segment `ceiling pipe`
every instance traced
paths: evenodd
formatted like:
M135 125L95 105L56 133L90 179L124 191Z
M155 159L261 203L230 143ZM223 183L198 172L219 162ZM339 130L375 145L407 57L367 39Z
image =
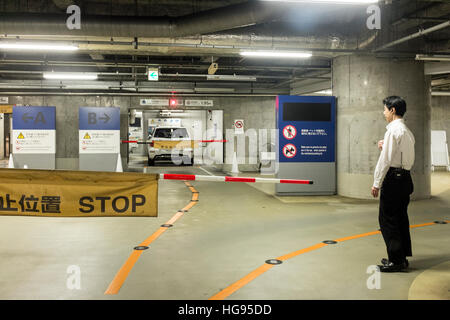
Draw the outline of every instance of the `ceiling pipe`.
M440 24L424 30L420 30L419 32L413 34L394 41L384 45L374 50L374 52L377 52L396 45L406 42L413 39L421 37L425 35L436 31L441 30L450 26L450 20Z
M18 96L18 95L23 96L136 96L140 97L147 96L156 96L173 97L173 94L169 93L149 93L137 92L135 93L131 92L127 93L121 92L75 92L71 91L67 92L36 92L28 91L30 92L18 91L0 91L1 94L5 95ZM281 93L239 93L217 94L213 93L207 94L192 93L194 94L181 93L176 96L183 97L227 97L231 96L236 97L276 97ZM145 108L143 105L139 108Z
M437 19L444 16L449 12L450 8L450 4L446 1L436 2L429 1L430 5L410 13L405 17L398 20L391 24L394 28L395 27L397 32L404 32L418 26L423 23L429 21L433 21L431 19ZM426 0L422 2L426 2Z
M0 35L0 41L10 42L29 43L42 42L50 44L68 44L78 46L78 52L90 54L94 52L98 54L114 53L136 55L150 55L161 54L174 56L179 55L194 55L224 57L233 57L239 55L242 50L264 50L293 51L311 51L316 56L330 57L334 54L351 53L359 53L370 52L365 48L372 43L378 34L378 32L365 38L360 39L352 38L348 39L335 36L323 36L319 37L305 36L284 37L274 36L236 35L231 34L223 35L211 35L191 37L175 38L137 38L137 47L134 46L134 40L128 39L113 40L109 39L101 40L91 37L82 38L78 37L71 37L55 40L55 36L20 36L19 40L13 35Z
M169 69L208 69L209 65L206 64L202 65L201 64L185 65L162 63L125 62L103 61L57 61L47 60L44 64L42 60L21 60L13 59L9 60L0 58L0 65L27 65L53 67L97 67L101 66L115 68L127 68L138 67L145 68L150 66L154 66ZM291 72L294 70L329 70L331 66L317 65L299 65L277 66L250 65L246 66L221 65L220 70L244 70L267 71Z
M251 76L260 79L287 79L295 81L301 79L314 79L331 80L331 77L309 76L297 76L293 77L290 75L282 76L270 75L272 76L256 75ZM105 72L94 72L99 76L110 76L114 77L127 76L132 76L147 77L147 73L127 73ZM188 78L205 78L208 76L205 74L184 74L176 73L174 74L161 74L158 76L163 77ZM28 74L35 75L33 74L42 75L45 71L35 71L13 70L0 70L0 74ZM244 76L249 76L248 74Z
M120 37L179 37L216 32L270 21L280 18L289 7L281 4L270 4L257 1L252 1L244 3L205 11L195 14L179 18L151 17L107 16L81 16L81 29L69 30L66 25L67 15L18 14L14 13L8 14L0 14L0 34L27 35L58 35L81 36Z
M274 4L257 1L251 1L244 3L205 11L191 15L172 19L161 17L96 16L82 16L81 22L82 26L81 30L69 30L66 25L66 15L6 14L0 13L0 35L7 41L16 41L16 36L36 41L55 40L55 36L64 37L59 40L69 41L80 46L80 51L114 51L115 46L130 46L129 51L124 47L117 47L119 52L137 54L157 50L150 47L180 47L213 51L218 50L224 56L232 56L238 54L240 50L252 49L271 50L275 47L279 50L306 50L339 54L346 53L362 52L379 36L377 32L361 39L354 38L348 39L332 36L310 37L282 37L251 35L220 35L211 33L277 20L283 17L290 7L285 4L278 3ZM118 37L132 39L129 41L113 41ZM105 37L108 41L100 41L92 37ZM138 38L136 44L133 38ZM184 38L193 36L198 38Z
M70 5L77 4L78 1L70 0L53 0L53 3L60 9L66 11L66 10Z

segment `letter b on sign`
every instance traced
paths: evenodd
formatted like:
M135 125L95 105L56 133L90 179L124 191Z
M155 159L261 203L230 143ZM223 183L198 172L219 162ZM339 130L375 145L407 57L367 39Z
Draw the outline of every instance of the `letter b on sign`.
M96 118L96 113L88 113L88 124L96 125L95 124L97 123Z

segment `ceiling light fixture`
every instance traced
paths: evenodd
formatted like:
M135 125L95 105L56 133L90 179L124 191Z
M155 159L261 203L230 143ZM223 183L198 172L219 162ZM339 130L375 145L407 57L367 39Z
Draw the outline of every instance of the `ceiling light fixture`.
M177 109L173 110L173 109L171 110L162 110L159 112L168 113L183 113L184 111L185 110Z
M261 1L287 2L308 3L318 3L339 4L354 4L358 5L367 4L377 3L380 1L378 0L262 0Z
M210 93L217 92L226 93L230 93L235 92L235 88L211 88L205 87L203 88L194 88L195 92L204 93Z
M450 96L450 92L440 91L432 91L431 95L434 96Z
M0 42L0 49L11 50L17 50L52 51L75 51L79 49L78 46L72 45L47 44L39 43L16 43Z
M98 78L97 74L89 73L66 73L51 72L47 73L44 73L43 75L45 79L52 80L95 80Z
M325 90L314 92L314 94L327 95L332 95L332 90L330 89L326 90Z
M209 80L215 80L220 81L218 80L231 81L255 81L258 79L254 76L234 75L206 75L208 81Z
M416 60L423 61L450 61L450 55L429 55L417 54L416 56Z
M312 57L312 53L304 52L292 52L272 51L246 51L239 53L243 56L256 57L271 58L269 57L282 58L310 58Z

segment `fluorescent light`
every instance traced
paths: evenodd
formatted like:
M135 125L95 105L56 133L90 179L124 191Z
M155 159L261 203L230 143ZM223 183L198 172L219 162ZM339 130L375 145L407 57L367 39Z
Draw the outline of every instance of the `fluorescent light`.
M79 49L77 46L71 45L46 44L38 43L6 43L0 42L0 49L13 50L22 50L55 51L75 51Z
M255 51L251 52L249 51L247 52L241 52L240 54L244 56L257 57L266 57L287 58L308 58L312 57L312 53L304 52L297 52L267 51Z
M260 0L262 1L266 1L287 2L308 3L322 3L341 4L368 4L377 3L380 1L378 0Z
M332 90L330 89L326 90L325 90L314 92L314 94L330 95L332 95Z
M89 73L66 73L51 72L47 73L44 73L43 75L45 79L58 80L96 80L97 78L97 74Z
M434 91L430 94L433 96L450 96L450 92L440 91Z
M222 80L227 81L255 81L257 80L255 76L250 76L232 75L207 75L207 80L218 80L218 81Z
M185 111L183 110L176 109L174 110L162 110L159 112L166 113L182 113Z
M194 88L195 92L205 93L216 92L220 92L224 93L227 92L232 93L230 92L235 92L235 89L233 88L210 88L204 87L206 88Z
M416 60L427 61L450 61L450 55L427 55L417 54L416 56Z

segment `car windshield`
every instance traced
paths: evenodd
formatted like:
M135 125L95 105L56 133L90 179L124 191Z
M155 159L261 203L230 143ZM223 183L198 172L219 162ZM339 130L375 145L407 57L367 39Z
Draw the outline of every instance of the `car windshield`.
M188 134L186 128L157 128L154 133L153 137L158 138L188 138Z

